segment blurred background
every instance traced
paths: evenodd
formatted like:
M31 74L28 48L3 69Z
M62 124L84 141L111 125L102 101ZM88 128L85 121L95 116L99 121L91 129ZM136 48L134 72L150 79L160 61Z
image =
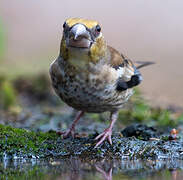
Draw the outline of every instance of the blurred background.
M144 95L152 104L167 107L171 105L183 107L183 73L182 69L183 65L183 23L182 19L183 13L183 1L179 0L174 1L170 0L155 0L151 1L143 0L132 0L134 1L122 0L111 1L99 0L86 1L80 0L75 1L67 0L56 0L52 1L46 0L34 0L30 1L14 0L0 0L0 74L12 78L17 76L22 77L28 74L36 75L37 73L44 72L48 73L49 65L58 55L60 42L62 34L62 25L65 19L71 17L79 17L97 20L102 26L103 33L107 42L133 60L146 61L153 61L157 64L145 68L141 70L144 80L140 88Z

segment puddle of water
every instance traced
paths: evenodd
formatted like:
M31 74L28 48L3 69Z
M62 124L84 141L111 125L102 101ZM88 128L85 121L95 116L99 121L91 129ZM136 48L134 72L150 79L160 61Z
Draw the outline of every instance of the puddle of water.
M145 161L139 160L130 160L126 159L120 160L104 160L97 161L93 160L88 161L79 159L74 157L67 159L50 159L44 160L28 159L21 159L13 160L5 159L0 162L0 179L39 179L48 180L55 179L78 180L91 180L95 179L100 180L120 180L135 179L142 180L140 179L154 180L159 179L163 180L167 180L171 179L176 180L182 179L183 175L183 161L177 160L149 160Z

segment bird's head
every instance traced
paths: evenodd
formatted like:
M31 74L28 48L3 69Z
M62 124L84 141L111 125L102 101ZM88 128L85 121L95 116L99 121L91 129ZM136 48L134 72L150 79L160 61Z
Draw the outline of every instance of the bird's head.
M83 56L79 58L82 59L88 59L88 60L93 62L94 63L98 62L100 59L106 55L106 49L107 47L102 34L101 32L101 28L97 21L83 19L77 18L70 18L65 21L63 25L63 35L61 43L60 55L66 60L74 56Z

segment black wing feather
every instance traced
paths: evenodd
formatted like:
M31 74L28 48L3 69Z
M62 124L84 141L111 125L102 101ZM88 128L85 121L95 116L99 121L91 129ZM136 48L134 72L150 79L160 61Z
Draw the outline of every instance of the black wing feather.
M121 78L119 78L117 83L116 90L119 91L123 91L138 85L140 84L142 80L142 76L138 69L133 65L134 73L134 74L129 81L125 81Z

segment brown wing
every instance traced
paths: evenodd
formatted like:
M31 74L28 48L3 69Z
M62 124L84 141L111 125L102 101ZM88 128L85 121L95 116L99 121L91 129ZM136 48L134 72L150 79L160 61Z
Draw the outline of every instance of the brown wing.
M128 67L133 69L135 65L136 70L137 69L141 69L140 68L154 64L155 64L155 62L149 61L134 61L132 62L129 58L124 55L119 53L118 51L113 48L109 46L108 47L108 51L109 49L111 59L110 60L111 65L116 69L118 69L118 67L121 67L126 65L130 66Z
M110 63L113 68L117 71L119 72L119 77L117 81L117 85L116 89L119 91L121 91L125 90L129 88L131 88L138 85L142 81L142 77L140 73L131 60L126 57L122 54L121 54L116 50L113 48L109 46L108 45L108 49L110 54Z
M134 65L132 61L122 54L121 54L116 50L113 48L109 46L108 45L108 49L110 54L110 63L114 69L115 68L116 70L120 70L118 69L122 68L124 72L123 76L126 80L130 78L133 74L134 76L135 70L136 72L136 67Z
M111 47L109 45L108 48L110 55L110 64L114 67L120 66L119 65L124 63L125 58L126 57L122 56L121 55L118 51Z

